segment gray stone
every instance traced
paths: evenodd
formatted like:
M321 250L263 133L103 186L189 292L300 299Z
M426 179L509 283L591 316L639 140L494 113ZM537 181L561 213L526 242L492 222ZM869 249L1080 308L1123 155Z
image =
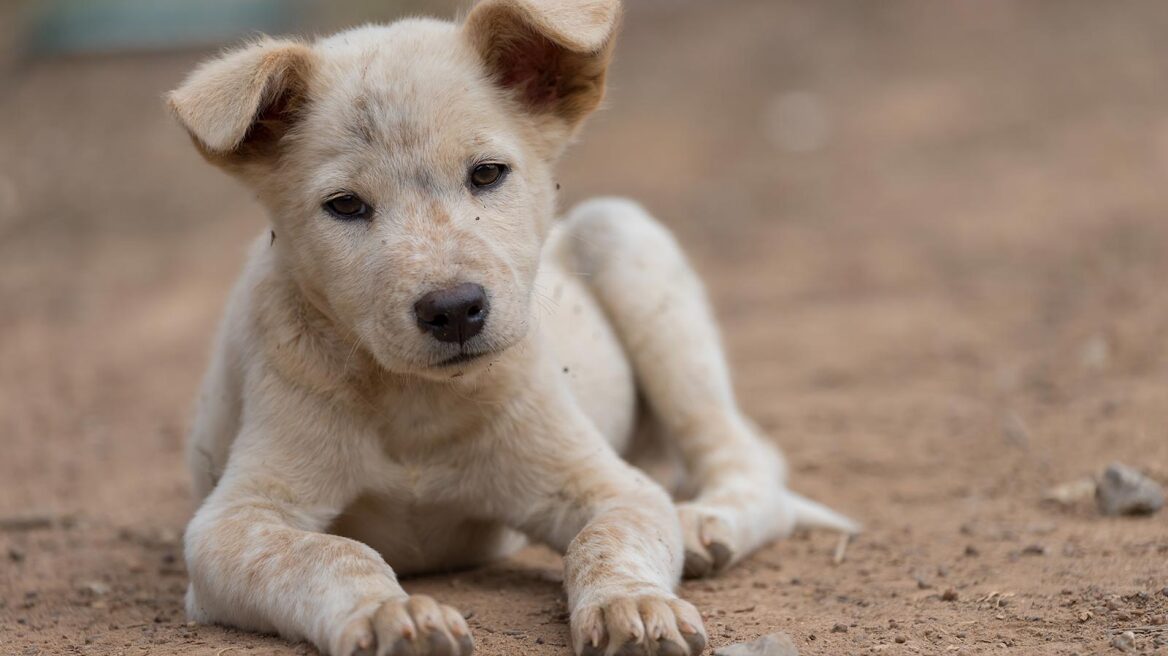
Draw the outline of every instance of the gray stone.
M1127 631L1123 633L1115 636L1111 639L1111 646L1120 651L1124 652L1128 652L1135 649L1135 634L1131 631Z
M1157 512L1164 504L1164 492L1159 484L1135 470L1119 463L1113 463L1107 467L1098 483L1096 491L1096 503L1102 513L1108 515L1147 515Z
M714 656L798 656L798 650L789 635L780 632L762 636L751 642L734 644L715 649Z

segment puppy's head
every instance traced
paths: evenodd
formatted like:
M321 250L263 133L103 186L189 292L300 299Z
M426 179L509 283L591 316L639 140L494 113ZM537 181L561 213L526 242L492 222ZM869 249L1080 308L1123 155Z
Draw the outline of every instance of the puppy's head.
M277 258L308 298L391 371L442 378L481 366L477 355L502 351L523 337L530 320L532 288L542 245L554 212L553 164L586 115L601 102L620 0L483 0L461 24L411 19L383 27L363 27L313 43L265 39L201 65L168 99L171 107L205 157L253 186L275 223Z

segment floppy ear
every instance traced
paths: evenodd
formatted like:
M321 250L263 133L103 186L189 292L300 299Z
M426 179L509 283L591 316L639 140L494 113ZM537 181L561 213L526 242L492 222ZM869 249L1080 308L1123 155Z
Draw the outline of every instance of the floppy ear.
M619 0L482 0L468 15L464 28L466 35L497 83L512 93L528 111L538 116L560 119L570 131L599 104L604 96L605 73L610 60L621 9Z
M224 156L258 154L276 143L291 124L297 107L302 103L307 79L312 63L312 52L307 46L293 41L265 38L260 41L204 63L191 73L179 88L168 94L168 105L208 158L220 158Z

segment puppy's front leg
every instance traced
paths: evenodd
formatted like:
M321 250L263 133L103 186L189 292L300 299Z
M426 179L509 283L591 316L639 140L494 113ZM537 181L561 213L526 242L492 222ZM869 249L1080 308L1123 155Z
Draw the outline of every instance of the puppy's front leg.
M571 401L541 400L516 409L511 416L515 423L502 427L511 434L500 438L492 449L493 469L512 474L495 480L506 486L490 496L506 501L496 512L506 516L528 534L565 552L565 582L571 619L572 643L577 654L595 656L602 654L683 656L700 654L707 641L701 617L694 607L674 594L683 563L683 540L676 510L664 489L621 459Z
M467 656L473 650L469 630L460 613L423 596L408 597L399 585L393 571L375 550L354 540L322 533L370 478L369 464L378 461L356 423L288 387L281 386L280 402L268 404L262 398L249 405L222 479L192 520L185 535L186 556L191 582L186 603L192 619L276 632L290 639L308 639L324 653L341 656L359 653Z

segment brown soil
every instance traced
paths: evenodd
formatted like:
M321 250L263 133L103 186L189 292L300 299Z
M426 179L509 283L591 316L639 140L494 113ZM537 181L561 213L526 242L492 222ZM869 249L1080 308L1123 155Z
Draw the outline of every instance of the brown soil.
M602 192L634 195L675 228L708 278L723 324L743 404L787 449L795 487L861 519L867 528L836 566L833 534L803 534L768 548L719 579L683 584L682 593L704 610L715 647L773 630L788 631L804 653L1102 653L1117 631L1133 629L1138 651L1168 650L1168 512L1139 519L1100 518L1088 500L1066 509L1042 503L1042 490L1122 460L1168 481L1168 199L1164 192L1168 163L1168 4L838 2L634 0L613 78L611 103L561 169L566 203ZM7 654L304 654L312 648L220 628L186 626L179 536L190 511L180 449L189 407L223 298L263 217L245 190L201 162L158 100L198 58L193 55L40 62L5 81L0 108L0 564L0 652ZM470 612L482 655L568 653L556 557L533 549L497 567L406 583Z

